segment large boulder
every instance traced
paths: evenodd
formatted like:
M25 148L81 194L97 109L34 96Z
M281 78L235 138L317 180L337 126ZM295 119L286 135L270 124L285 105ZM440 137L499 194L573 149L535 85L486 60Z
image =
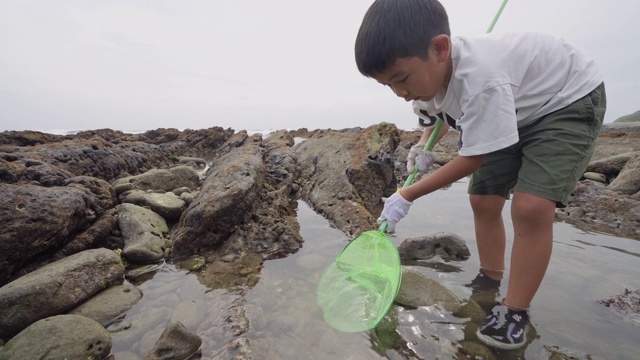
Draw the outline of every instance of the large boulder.
M303 183L302 196L308 200L318 212L325 215L333 224L344 232L351 235L377 227L376 220L380 207L380 199L383 195L392 193L396 188L393 155L400 138L398 129L393 124L381 123L365 129L354 129L350 131L321 131L314 133L312 137L297 145L294 149L301 167Z
M173 237L174 241L174 253L197 253L204 250L210 250L227 238L252 212L253 207L258 203L257 196L265 181L266 170L263 160L263 149L254 143L250 143L224 155L214 161L203 184L199 194L185 211L180 219L177 231Z
M291 204L291 197L298 188L295 183L298 177L299 169L295 156L292 151L293 139L286 131L272 133L264 142L259 136L246 137L242 132L231 138L230 143L222 147L226 152L214 161L198 196L192 201L175 228L173 254L178 259L193 254L214 254L207 257L209 263L201 274L203 283L212 288L246 285L254 285L264 259L278 258L297 251L302 244L295 212Z
M19 269L31 262L38 261L39 257L50 255L64 244L70 236L74 235L86 229L104 210L100 205L100 200L86 188L80 188L73 186L48 188L35 185L28 185L0 184L0 219L3 229L0 233L0 285L6 284L16 273Z
M105 249L93 249L76 254L47 265L12 282L0 288L0 337L12 336L36 321L51 316L63 313L69 309L86 300L106 287L114 281L123 277L124 273L124 267L119 257L115 252Z

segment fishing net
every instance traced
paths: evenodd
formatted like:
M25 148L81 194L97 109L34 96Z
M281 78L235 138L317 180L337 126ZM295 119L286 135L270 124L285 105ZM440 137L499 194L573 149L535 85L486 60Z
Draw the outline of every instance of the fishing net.
M352 240L350 244L345 247L325 272L320 281L317 291L317 302L323 312L325 321L335 329L346 332L357 332L372 329L382 320L394 301L400 286L402 273L400 261L397 249L394 243L381 231L367 231Z

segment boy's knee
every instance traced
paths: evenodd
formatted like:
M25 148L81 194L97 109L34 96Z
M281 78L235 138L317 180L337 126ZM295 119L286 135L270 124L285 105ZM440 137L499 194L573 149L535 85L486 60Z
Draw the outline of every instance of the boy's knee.
M534 195L521 192L515 192L511 206L512 217L514 220L518 219L522 219L530 222L538 220L542 221L547 220L554 221L556 202Z
M504 197L496 195L470 195L470 204L475 215L501 215L503 207L506 199Z

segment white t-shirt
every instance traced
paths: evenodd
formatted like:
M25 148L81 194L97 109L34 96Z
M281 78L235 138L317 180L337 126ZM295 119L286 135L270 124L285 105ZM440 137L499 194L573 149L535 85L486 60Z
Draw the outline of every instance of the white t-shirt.
M461 146L458 153L463 156L486 154L515 144L518 140L518 127L522 127L547 114L565 107L589 93L603 82L603 78L594 62L562 39L547 35L534 33L505 32L488 34L477 37L457 37L451 39L452 56L452 76L446 90L442 89L430 102L413 101L414 110L419 116L426 118L419 110L426 110L432 117L444 112L456 120L456 126L460 133Z

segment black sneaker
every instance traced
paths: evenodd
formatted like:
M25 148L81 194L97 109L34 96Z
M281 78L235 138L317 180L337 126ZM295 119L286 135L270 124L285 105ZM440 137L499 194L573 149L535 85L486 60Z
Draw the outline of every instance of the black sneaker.
M492 310L493 314L488 316L476 333L479 340L487 345L502 349L511 350L520 348L526 343L526 328L529 321L529 316L526 310L520 311L509 310L506 306L497 303Z
M499 280L495 280L489 277L481 271L478 274L469 284L465 284L465 286L471 289L472 293L469 299L474 301L486 312L490 312L490 311L496 303L500 289L501 281Z

